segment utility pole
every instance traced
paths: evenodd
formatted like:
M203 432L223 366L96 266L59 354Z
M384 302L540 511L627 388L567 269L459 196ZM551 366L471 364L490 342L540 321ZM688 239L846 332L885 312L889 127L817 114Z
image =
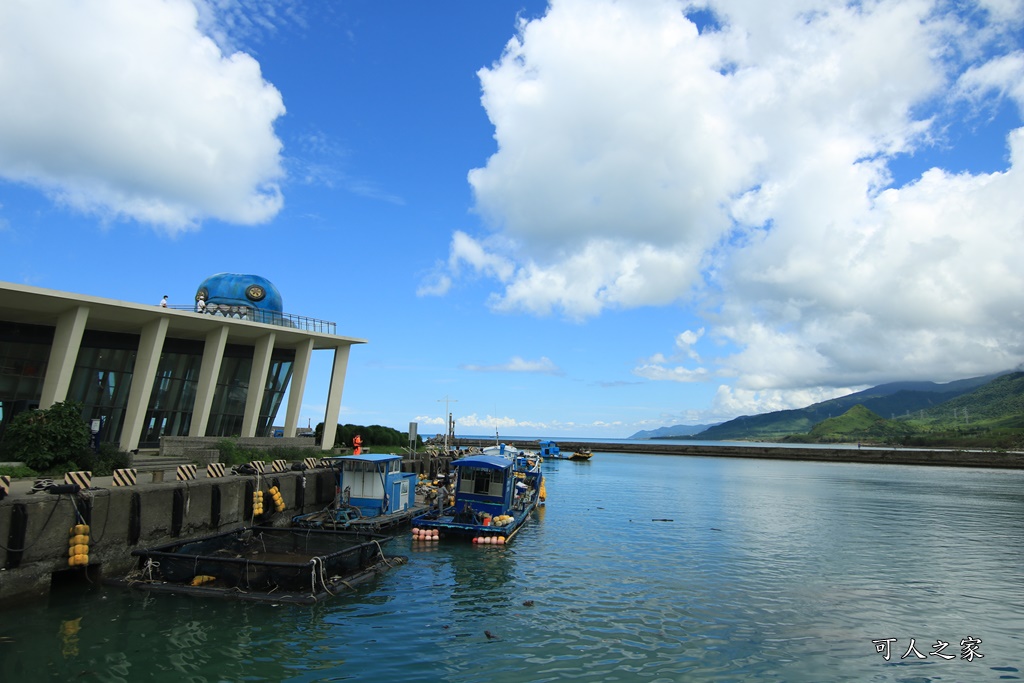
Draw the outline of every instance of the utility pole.
M459 402L455 399L451 399L446 395L443 400L445 403L445 418L446 430L444 444L444 450L447 455L449 448L449 438L454 439L454 422L451 414L449 410L449 403ZM437 402L441 402L440 398Z

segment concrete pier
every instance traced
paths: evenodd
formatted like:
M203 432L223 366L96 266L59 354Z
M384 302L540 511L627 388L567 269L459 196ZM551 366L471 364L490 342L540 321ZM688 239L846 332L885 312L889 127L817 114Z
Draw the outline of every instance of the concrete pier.
M92 487L73 494L26 493L26 482L21 481L0 504L0 608L13 602L46 597L55 578L96 582L102 575L123 576L136 567L137 559L131 553L133 549L204 535L252 524L252 492L263 490L265 514L258 520L263 525L288 526L293 515L322 509L332 503L335 493L335 474L330 468L246 476L204 477L183 481L172 480L126 486L113 486L109 476L92 482ZM69 567L69 529L82 522L90 526L88 566ZM287 506L283 512L277 513L267 491L277 485Z
M830 462L915 465L1017 469L1024 469L1024 453L1017 451L1004 451L925 449L883 447L841 448L824 445L802 447L756 444L745 445L719 444L714 445L665 443L654 440L644 443L598 442L576 442L567 440L556 442L563 453L570 453L575 450L587 449L598 452L633 453L652 455L704 457L723 457ZM455 447L484 446L494 445L494 439L456 439ZM536 442L510 437L501 441L527 449L536 446Z

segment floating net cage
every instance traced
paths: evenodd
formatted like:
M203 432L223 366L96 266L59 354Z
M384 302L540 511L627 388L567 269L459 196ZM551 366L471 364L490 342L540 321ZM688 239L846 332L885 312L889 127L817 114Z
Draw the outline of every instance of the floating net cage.
M262 527L248 527L239 530L133 551L140 559L140 569L151 578L174 583L191 584L198 577L216 587L261 591L275 590L308 591L324 584L357 574L377 564L383 557L382 544L392 539L388 536L361 532L346 532L309 529Z

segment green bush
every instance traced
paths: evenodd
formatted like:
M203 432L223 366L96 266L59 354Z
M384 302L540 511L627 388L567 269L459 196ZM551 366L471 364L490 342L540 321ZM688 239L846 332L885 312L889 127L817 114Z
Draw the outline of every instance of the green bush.
M225 438L218 441L215 447L220 452L220 461L226 465L236 465L245 463L258 458L254 456L252 451L239 447L233 440Z
M34 478L38 476L38 473L34 470L26 466L20 465L18 466L6 466L0 467L0 475L6 475L12 477L12 479L23 478Z
M82 417L82 405L77 403L66 402L55 404L49 408L20 413L14 417L4 432L2 453L5 460L20 461L36 471L47 472L67 467L73 468L75 462L82 452L88 449L91 438L89 426Z
M243 448L231 439L226 438L218 441L215 447L219 452L220 462L230 466L243 464L258 460L267 462L279 459L291 462L300 461L311 454L310 449L292 447L276 446L268 449L254 448Z
M113 470L131 467L131 454L120 450L116 444L110 443L101 443L97 453L88 448L80 452L75 460L75 464L79 470L91 471L94 476L108 476L113 474Z

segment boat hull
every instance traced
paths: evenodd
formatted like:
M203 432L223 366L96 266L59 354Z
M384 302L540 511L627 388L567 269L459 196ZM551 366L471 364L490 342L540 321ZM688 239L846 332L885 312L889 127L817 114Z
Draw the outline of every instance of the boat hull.
M511 510L505 513L513 518L507 524L495 525L478 523L460 515L454 506L440 513L435 510L414 518L412 524L414 530L436 530L441 537L469 540L485 538L490 539L502 538L504 543L512 538L525 523L536 508L536 503L531 503L522 510Z

